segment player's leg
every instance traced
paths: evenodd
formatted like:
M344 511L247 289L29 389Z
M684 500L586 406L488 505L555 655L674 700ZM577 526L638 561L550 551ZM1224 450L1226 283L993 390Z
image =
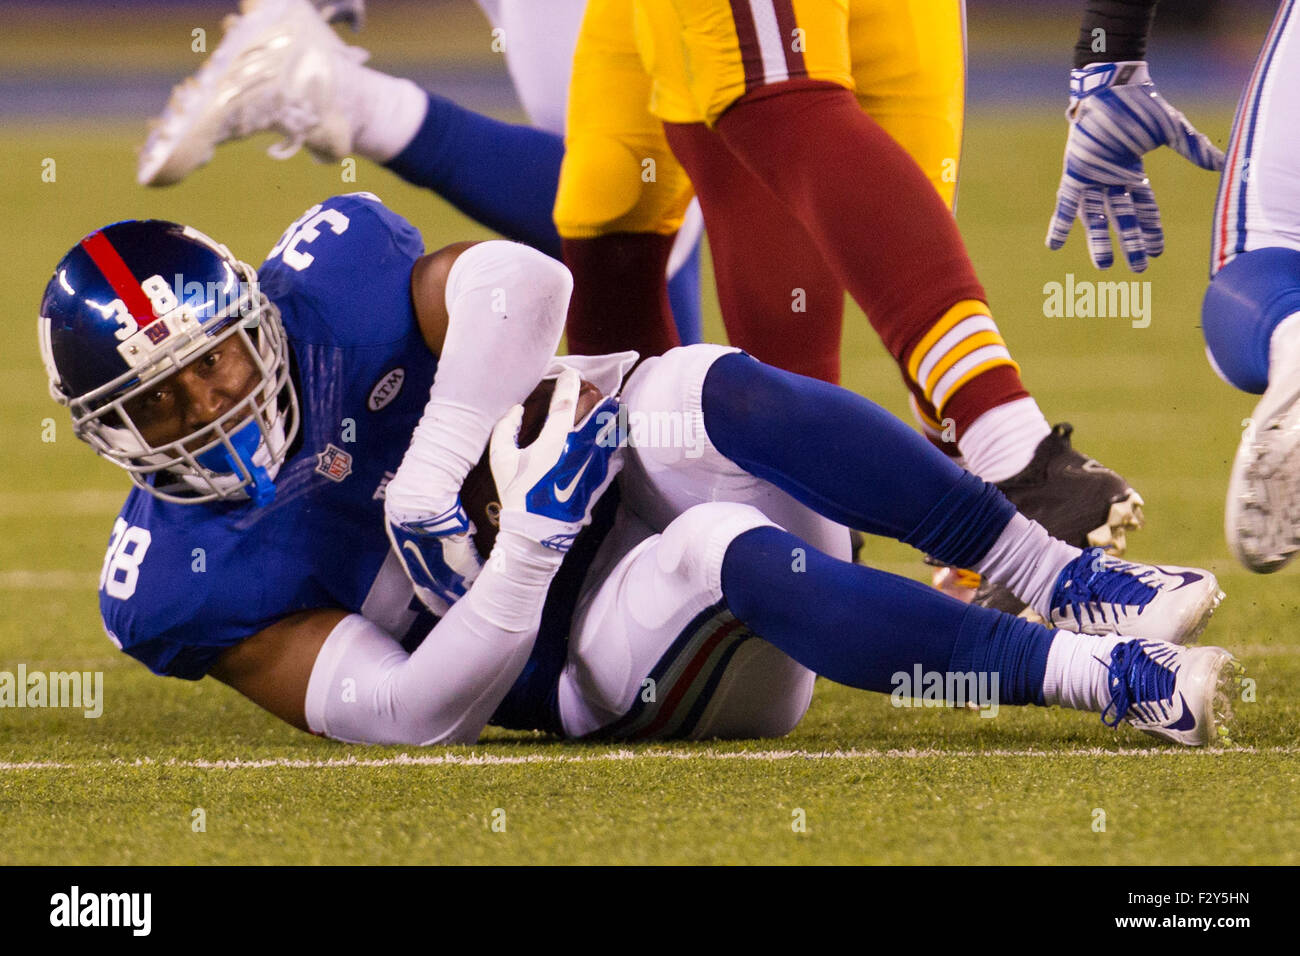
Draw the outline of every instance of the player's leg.
M668 123L664 126L674 152L689 174L706 212L721 308L730 341L768 364L834 382L838 379L843 289L804 227L757 178L737 162L720 138L703 123ZM909 152L950 206L955 195L964 105L964 54L960 5L949 3L906 3L856 2L851 5L847 30L858 103ZM915 393L918 418L936 441L942 438L944 427L919 386L908 380ZM951 428L941 448L957 455Z
M1124 718L1157 736L1187 744L1212 743L1223 737L1228 688L1238 672L1230 655L1218 648L1187 649L1160 642L1109 635L1086 636L1055 631L989 609L968 606L914 582L831 558L802 538L780 528L753 507L731 503L705 503L680 514L661 534L648 536L599 575L574 623L569 661L559 687L560 710L568 734L619 737L771 736L792 730L807 704L812 670L852 687L894 694L915 674L938 675L951 703L970 702L991 710L1002 705L1055 704L1097 712L1112 726ZM966 679L964 702L955 679Z
M911 688L909 696L921 696L912 679L919 670L923 683L940 675L945 688L966 686L954 702L978 705L983 710L1005 705L1055 705L1101 713L1104 724L1113 726L1124 720L1155 736L1189 746L1227 742L1231 703L1242 670L1227 651L1216 647L1191 648L1118 634L1077 634L1048 628L989 608L966 604L915 582L872 569L827 558L786 531L771 525L748 530L730 542L721 565L720 583L726 605L739 620L796 661L826 677L854 687L898 694L903 684ZM800 554L805 563L792 562L791 554Z
M997 482L1021 472L1050 428L1029 395L985 301L986 297L969 260L951 214L913 159L873 120L861 112L852 94L838 87L784 84L741 100L718 122L717 129L737 157L776 192L815 237L828 263L864 311L910 382L915 383L938 420L951 419L958 444L971 470ZM835 143L807 142L818 130ZM860 163L858 156L872 156L871 164ZM769 127L766 143L758 127Z
M752 508L726 504L700 506L713 520L678 522L676 528L704 536L697 550L714 556L708 561L674 558L664 549L664 538L623 508L590 570L571 626L568 657L559 684L559 706L566 733L571 736L595 735L623 739L781 736L793 728L808 708L815 675L741 625L723 605L718 577L722 553L731 536L768 520ZM838 545L837 529L816 515L799 518L805 533L833 548Z
M814 238L827 262L865 311L903 371L924 418L955 439L971 470L1002 485L1006 493L1070 541L1124 550L1124 529L1139 524L1141 499L1118 474L1092 464L1070 446L1068 425L1052 430L1021 384L1019 372L993 321L951 215L916 163L880 126L858 109L837 52L846 48L844 10L834 4L802 4L794 0L755 0L747 5L697 0L674 5L675 17L659 4L643 4L657 98L682 85L739 161L774 192ZM952 23L947 44L961 57L960 7L943 10ZM672 76L673 58L663 50L677 50L692 69ZM734 36L724 44L714 35L721 21L734 26ZM925 24L895 24L894 34L908 38ZM807 46L781 44L785 29ZM781 23L788 21L776 35L764 19ZM665 121L673 121L672 111L656 108Z
M353 153L385 165L413 183L433 190L466 214L504 235L559 257L559 239L550 217L564 144L556 134L501 122L467 110L408 81L364 67L365 50L344 44L307 0L266 0L231 20L219 47L194 77L177 88L141 152L137 178L144 184L162 185L178 181L209 160L218 144L265 130L279 131L287 138L271 152L281 159L305 145L319 157L336 162Z
M585 355L632 348L644 355L660 354L678 343L660 281L669 262L676 232L682 224L692 193L689 182L666 144L661 126L647 108L652 88L634 43L632 0L590 0L575 51L566 133L566 152L553 216L563 240L564 260L574 274L575 286L567 331L570 350Z
M820 250L798 221L759 180L738 164L716 134L702 123L664 125L668 143L690 177L709 227L709 241L719 302L729 341L762 361L801 374L838 383L844 290L825 263Z
M1103 558L1099 549L1081 552L1018 512L996 487L961 469L912 429L867 399L832 385L767 366L732 348L704 345L674 350L644 363L631 375L623 392L628 447L623 484L625 504L654 528L663 528L680 513L698 503L723 500L753 504L778 522L785 519L760 497L776 490L837 524L903 540L950 565L973 568L1009 590L1045 618L1066 626L1085 627L1087 613L1099 624L1119 611L1096 598L1103 590L1135 616L1154 601L1163 609L1129 625L1136 635L1185 640L1201 630L1221 597L1214 575L1201 571L1164 571ZM1173 630L1142 631L1145 624Z
M587 0L496 0L492 3L479 2L495 29L500 29L506 64L516 91L533 127L564 136L572 63ZM668 280L668 300L680 342L687 344L701 341L700 287L699 278L702 223L697 207L687 216L674 241L666 269ZM593 342L584 347L597 354L627 348L623 342L613 341L606 343ZM557 175L546 180L553 184L559 180ZM590 81L584 72L582 82Z
M1272 572L1286 565L1300 548L1300 191L1296 177L1300 125L1289 95L1300 81L1300 17L1293 0L1287 0L1279 8L1236 114L1215 210L1212 241L1211 281L1203 302L1202 323L1209 359L1221 376L1237 388L1262 395L1239 445L1228 489L1225 528L1230 547L1244 565L1254 571Z
M965 42L964 3L947 0L907 0L901 3L881 0L851 0L848 27L852 71L858 105L909 153L948 207L955 208L964 126L966 57Z
M856 0L850 4L848 35L855 94L860 107L908 153L950 209L955 210L964 123L966 65L964 4L943 0L911 0L905 3ZM948 419L947 425L929 400L922 384L904 371L903 379L910 392L910 405L923 432L945 453L960 458L955 419ZM1036 420L1032 421L1036 434L1042 431Z

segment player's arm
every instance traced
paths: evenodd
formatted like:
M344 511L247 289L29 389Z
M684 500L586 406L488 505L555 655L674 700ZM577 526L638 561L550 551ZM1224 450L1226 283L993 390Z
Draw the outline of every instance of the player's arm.
M422 335L431 352L436 356L441 356L449 326L450 318L445 298L448 275L459 256L477 243L471 241L452 244L420 257L413 265L411 277L411 297L416 318Z
M495 573L487 571L480 578L486 590L505 590L518 600L513 606L516 616L507 627L485 616L472 599L461 600L409 656L392 636L367 618L340 610L312 610L283 619L225 652L209 673L296 728L349 742L423 745L474 741L524 666L536 635L546 588L492 580ZM539 566L534 576L548 584L554 569Z
M618 418L613 400L602 402L578 425L572 424L580 390L576 373L566 372L556 385L547 418L537 439L522 451L514 443L523 407L513 408L493 433L491 455L493 473L502 497L501 529L488 564L463 599L456 603L409 656L392 637L364 617L339 610L315 610L288 617L226 651L210 673L294 726L348 742L425 744L474 741L522 670L534 643L549 585L579 529L589 521L592 507L617 473L616 443L609 438ZM560 482L570 491L562 503L550 490Z
M573 280L565 266L532 248L505 240L453 245L417 260L412 270L411 293L417 320L426 342L439 359L428 401L402 462L386 489L385 508L389 537L424 603L439 614L464 593L481 565L459 497L460 488L483 451L493 427L511 407L523 401L538 384L560 344Z
M232 687L274 715L301 730L308 730L304 707L309 679L322 645L340 622L348 617L348 612L338 609L317 609L288 616L225 651L209 671L209 675Z
M367 618L340 610L314 610L285 618L223 653L209 673L296 728L349 742L420 745L474 741L526 662L536 635L546 588L499 580L496 572L486 571L480 578L486 591L507 591L516 601L508 627L485 615L471 598L460 601L409 656L392 636ZM534 577L548 584L554 569L539 565Z
M1076 217L1082 220L1090 256L1098 268L1108 268L1114 260L1108 226L1114 225L1129 265L1135 271L1145 270L1149 258L1163 253L1164 237L1158 208L1143 166L1143 155L1166 144L1199 167L1214 170L1223 166L1223 153L1161 97L1150 77L1146 57L1147 38L1158 0L1088 0L1079 36L1070 80L1069 129L1056 205L1046 242L1050 249L1061 249Z

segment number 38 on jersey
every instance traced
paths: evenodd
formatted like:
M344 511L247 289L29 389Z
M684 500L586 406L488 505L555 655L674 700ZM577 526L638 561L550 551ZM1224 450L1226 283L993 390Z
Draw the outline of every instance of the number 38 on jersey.
M99 588L109 596L121 600L128 600L135 592L140 574L140 566L151 543L151 534L148 529L127 524L120 516L114 526L99 579Z

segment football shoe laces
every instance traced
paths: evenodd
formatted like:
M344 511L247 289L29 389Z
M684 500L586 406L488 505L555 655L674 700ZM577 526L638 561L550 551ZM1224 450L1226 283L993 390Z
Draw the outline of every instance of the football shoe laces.
M1158 641L1135 639L1114 646L1107 666L1111 700L1102 714L1102 723L1113 728L1123 721L1149 735L1186 746L1231 745L1232 701L1245 669L1227 650L1217 647L1186 648Z
M1100 547L1086 550L1061 571L1050 599L1050 623L1059 628L1087 634L1114 633L1181 644L1193 642L1205 628L1210 617L1224 597L1213 574L1203 569L1139 564L1108 556Z

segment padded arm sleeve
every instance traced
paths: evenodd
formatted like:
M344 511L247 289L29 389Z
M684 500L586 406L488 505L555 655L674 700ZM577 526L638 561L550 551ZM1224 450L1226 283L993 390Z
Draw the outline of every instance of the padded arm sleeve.
M387 487L387 512L395 521L441 513L456 496L466 476L478 460L497 421L515 404L523 401L542 379L562 336L573 280L564 265L527 246L495 239L475 245L460 254L447 276L445 295L449 324L428 403L399 470Z
M535 641L548 588L563 556L528 542L504 542L498 537L501 559L489 562L464 599L454 604L415 651L408 655L391 635L362 615L344 617L323 643L309 680L305 705L307 723L312 732L351 743L431 745L474 742L523 669Z

